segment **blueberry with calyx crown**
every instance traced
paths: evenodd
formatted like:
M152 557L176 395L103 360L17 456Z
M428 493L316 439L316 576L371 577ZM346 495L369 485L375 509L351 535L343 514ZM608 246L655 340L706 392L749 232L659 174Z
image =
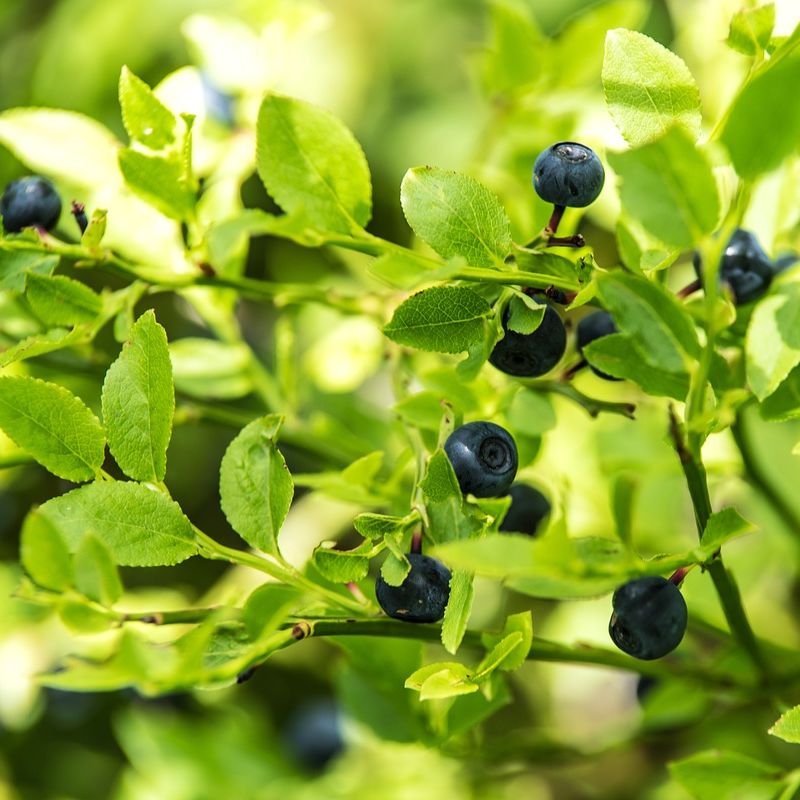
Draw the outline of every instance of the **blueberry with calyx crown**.
M579 353L583 355L584 348L592 342L607 335L618 333L618 330L610 313L606 311L599 311L581 319L578 323L576 330L577 345ZM621 379L606 373L589 364L591 370L600 377L606 380L616 381Z
M567 341L566 330L559 314L551 306L536 300L538 304L546 305L545 314L539 326L530 334L522 334L511 330L507 327L509 312L505 313L503 321L504 336L494 347L488 360L494 367L511 376L528 378L539 377L546 374L556 366L566 351Z
M517 483L512 485L508 493L511 498L511 503L505 517L499 527L500 532L516 532L535 536L543 520L550 514L551 504L545 495L537 489L527 484Z
M496 497L504 495L510 488L516 475L518 464L518 453L513 437L502 427L491 422L477 421L467 423L454 430L447 439L444 445L444 451L451 463L462 492L466 494L470 493L477 497Z
M53 184L45 178L38 176L27 176L15 180L8 184L0 199L0 213L3 219L3 227L7 233L17 233L28 227L38 227L48 231L55 227L61 214L61 199Z
M557 206L574 207L584 207L589 205L599 196L604 184L605 174L603 166L595 152L585 145L574 142L558 142L541 152L535 161L533 169L533 185L538 195L544 200Z
M648 576L628 581L614 592L612 600L613 611L609 625L609 633L616 646L633 657L643 660L651 660L663 657L676 648L685 634L688 618L686 603L679 589L670 581L660 576Z
M401 586L393 586L387 583L381 574L376 581L376 597L380 606L389 617L408 622L429 623L442 619L449 598L451 573L439 560L417 553L410 553L407 557L412 566Z

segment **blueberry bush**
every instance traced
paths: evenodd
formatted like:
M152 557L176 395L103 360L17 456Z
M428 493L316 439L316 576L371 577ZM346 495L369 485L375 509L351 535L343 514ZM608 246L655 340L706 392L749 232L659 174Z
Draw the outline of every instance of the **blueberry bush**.
M12 798L476 798L787 799L800 796L800 496L797 492L800 403L800 27L793 3L648 2L635 0L556 4L527 0L392 4L211 2L148 12L149 3L95 4L78 31L73 0L64 0L38 27L39 61L0 115L3 234L0 248L0 795ZM109 32L128 43L122 67ZM98 99L115 83L114 104Z

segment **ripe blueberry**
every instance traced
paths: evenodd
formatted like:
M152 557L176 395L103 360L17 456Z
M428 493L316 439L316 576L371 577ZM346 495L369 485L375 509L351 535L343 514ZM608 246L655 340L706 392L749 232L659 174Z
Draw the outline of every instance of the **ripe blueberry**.
M508 311L503 319L504 336L495 346L488 360L495 367L505 373L517 377L539 377L553 369L563 356L566 349L567 341L566 331L560 315L548 304L541 324L531 334L521 334L507 329Z
M289 719L285 733L285 741L290 752L301 765L313 771L319 771L345 747L340 728L340 715L336 703L327 699L318 699L302 704Z
M592 203L599 195L604 184L605 174L603 166L595 152L584 145L573 142L559 142L542 151L536 159L533 168L533 185L538 195L544 200L557 206L576 207L585 207Z
M510 507L499 528L500 531L511 532L518 532L534 536L543 520L548 516L551 510L550 502L538 489L526 484L519 483L511 486L508 493L512 498Z
M751 232L739 228L732 235L722 254L719 272L719 282L729 286L736 305L742 305L754 301L766 292L770 285L775 269L773 264ZM700 254L695 252L693 262L699 281L703 281Z
M36 176L27 176L13 181L8 184L0 200L0 213L3 219L3 227L7 233L16 233L27 227L39 227L50 230L57 224L61 211L61 199L51 182L44 178Z
M408 558L411 568L403 583L399 586L389 585L380 574L376 582L376 597L380 606L389 617L405 621L422 623L435 622L442 619L449 598L451 573L439 560L417 553L409 553Z
M516 475L518 464L518 453L513 437L503 428L493 423L481 421L464 424L452 432L444 444L444 450L452 465L461 490L465 494L470 493L477 497L497 497L507 493Z
M681 641L686 630L688 618L686 603L680 591L672 582L660 576L648 576L628 581L614 592L612 600L613 611L609 625L609 634L617 647L635 658L646 660L661 658L676 648Z
M610 313L604 311L600 311L583 318L579 321L576 329L577 345L579 352L583 355L583 349L589 344L597 339L612 334L619 332ZM590 364L591 370L600 377L607 380L622 380L599 370Z

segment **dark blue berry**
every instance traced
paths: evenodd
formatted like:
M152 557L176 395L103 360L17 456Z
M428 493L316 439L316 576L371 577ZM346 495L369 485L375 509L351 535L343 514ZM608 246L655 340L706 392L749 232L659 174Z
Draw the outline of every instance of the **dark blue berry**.
M688 618L686 603L679 589L670 581L660 576L649 576L629 581L615 591L612 600L613 611L609 626L609 633L616 646L633 657L644 660L651 660L663 657L676 648L685 634Z
M61 212L61 199L53 184L47 179L36 176L28 176L13 181L8 184L0 200L0 213L3 219L3 227L7 233L16 233L27 227L39 227L50 231L58 222Z
M336 703L329 699L317 699L306 703L299 707L289 719L285 733L285 742L291 754L299 764L314 772L324 768L328 762L344 749L344 742L341 731L340 713Z
M761 247L756 238L751 232L739 228L732 235L722 254L719 272L719 282L729 287L736 305L744 305L757 299L768 291L774 272L774 265ZM693 262L699 280L702 281L702 272L700 254L695 252Z
M412 553L407 556L412 567L400 587L388 584L380 574L376 582L376 597L380 606L389 617L409 622L428 623L442 619L449 598L451 573L440 561L421 554Z
M559 314L548 304L541 324L531 334L522 334L507 329L508 311L503 319L504 336L495 346L488 360L495 367L505 373L517 377L539 377L553 369L561 359L566 351L567 339L566 330Z
M578 351L583 355L583 349L592 342L607 335L619 333L610 313L604 311L600 311L583 318L578 323L576 331ZM621 380L598 369L590 364L591 370L600 377L607 380Z
M499 531L523 533L532 536L536 535L538 529L544 519L550 514L551 505L547 497L537 489L526 484L519 483L511 486L508 493L512 499L508 512L499 527Z
M497 497L506 494L510 488L516 475L518 464L518 453L513 437L503 428L491 422L478 421L464 424L452 432L444 444L444 450L452 465L461 490L465 494L470 493L477 497Z
M538 195L547 202L558 206L583 207L590 205L599 195L604 185L605 174L603 166L595 152L584 145L573 142L559 142L542 151L536 159L533 168L533 185Z

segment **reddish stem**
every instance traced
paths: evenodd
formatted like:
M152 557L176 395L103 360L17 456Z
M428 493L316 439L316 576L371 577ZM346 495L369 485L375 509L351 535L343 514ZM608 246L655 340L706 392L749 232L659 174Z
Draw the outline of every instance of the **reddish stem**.
M554 205L554 210L544 232L548 238L553 236L557 230L565 211L565 206L561 205Z
M586 359L581 358L580 360L566 370L561 376L560 381L567 381L572 379L576 373L588 366Z
M422 554L422 534L419 530L412 535L410 548L410 552L414 554Z
M678 291L677 295L679 298L683 298L687 297L702 288L702 284L699 278L689 284L679 291Z

